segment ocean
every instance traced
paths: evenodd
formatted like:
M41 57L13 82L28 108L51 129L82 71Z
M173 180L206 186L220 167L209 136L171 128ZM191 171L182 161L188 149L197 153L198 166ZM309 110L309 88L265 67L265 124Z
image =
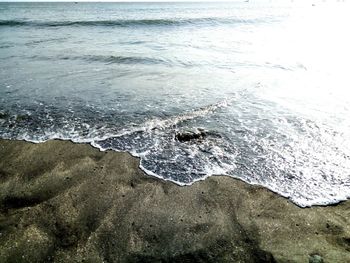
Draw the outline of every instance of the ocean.
M150 175L182 185L188 185L211 176L226 175L269 188L300 206L322 205L336 203L350 197L350 83L348 71L350 41L346 37L350 20L347 3L318 3L270 2L260 3L251 1L230 3L0 3L0 138L41 142L52 139L70 140L79 143L88 143L102 150L126 151L140 158L140 168Z

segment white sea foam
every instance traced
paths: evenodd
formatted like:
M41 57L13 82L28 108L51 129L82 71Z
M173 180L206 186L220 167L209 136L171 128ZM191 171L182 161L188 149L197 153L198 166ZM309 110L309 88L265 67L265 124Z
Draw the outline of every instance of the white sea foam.
M253 184L262 185L302 206L333 203L346 199L350 194L350 162L349 81L347 77L348 51L349 41L344 37L350 17L343 3L296 4L291 2L283 4L265 3L205 3L152 5L152 18L147 11L150 6L141 3L124 8L116 4L111 8L100 9L100 5L80 6L66 12L71 21L62 18L60 6L48 4L39 9L34 5L24 4L14 8L12 3L2 3L7 7L0 10L2 37L0 41L0 89L0 138L27 140L38 143L52 139L69 140L78 143L88 143L101 150L125 151L140 158L140 168L150 175L182 185L188 185L216 174L225 174ZM187 132L198 133L198 128L204 129L206 135L179 142L177 134ZM29 12L20 12L23 7ZM102 21L100 16L109 18Z

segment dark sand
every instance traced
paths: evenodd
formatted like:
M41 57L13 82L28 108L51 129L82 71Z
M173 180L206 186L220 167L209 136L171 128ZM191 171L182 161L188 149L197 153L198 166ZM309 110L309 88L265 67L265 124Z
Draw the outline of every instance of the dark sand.
M39 145L26 142L0 140L0 262L187 262L350 262L350 201L327 207L300 208L289 201L264 188L249 185L241 181L226 177L213 177L188 187L182 187L145 175L138 167L138 160L126 153L100 152L89 145L75 144L65 141L50 141Z

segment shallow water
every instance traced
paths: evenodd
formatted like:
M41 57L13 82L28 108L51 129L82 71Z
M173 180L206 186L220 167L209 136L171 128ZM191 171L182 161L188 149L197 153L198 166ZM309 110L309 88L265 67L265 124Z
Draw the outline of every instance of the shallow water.
M350 197L350 99L347 69L350 41L345 37L349 20L346 3L312 5L291 3L280 5L249 3L135 3L131 4L103 3L0 3L0 137L38 142L56 138L89 143L103 150L127 151L141 158L141 168L149 174L184 185L219 173L240 178L250 183L263 185L302 206L334 203ZM178 133L189 131L198 132L199 128L205 130L206 137L185 142L175 139Z

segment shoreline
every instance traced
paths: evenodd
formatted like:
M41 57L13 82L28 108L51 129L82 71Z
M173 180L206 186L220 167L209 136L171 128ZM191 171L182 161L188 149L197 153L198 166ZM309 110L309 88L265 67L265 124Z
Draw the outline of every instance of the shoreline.
M251 185L239 179L227 176L212 176L184 188L173 182L146 175L139 167L139 159L126 152L102 151L88 144L83 144L60 140L53 140L38 144L24 141L0 140L0 261L35 262L104 262L182 262L188 260L195 262L307 262L311 260L322 260L326 262L350 262L350 200L324 206L301 208L287 199L261 186Z
M99 152L113 152L127 154L133 158L137 159L139 163L138 167L141 172L146 175L169 183L172 183L180 187L189 187L199 182L207 180L210 177L226 177L234 179L232 180L237 180L252 186L263 188L281 197L286 199L291 202L298 207L301 208L319 207L336 206L341 203L345 202L350 201L350 198L344 199L340 199L334 202L330 203L318 203L310 205L301 205L291 199L287 196L285 196L278 192L268 187L258 183L252 183L248 182L241 178L225 174L209 174L202 178L194 180L190 183L181 183L177 181L170 179L164 178L149 170L148 170L141 165L141 157L136 154L135 155L128 151L121 151L108 149L106 150L96 145L94 145L90 142L86 141L75 141L71 139L63 139L57 138L51 139L44 141L34 141L23 139L1 139L0 137L0 142L3 141L23 142L33 144L40 144L52 141L65 142L69 142L73 144L87 145L93 148L98 149Z

